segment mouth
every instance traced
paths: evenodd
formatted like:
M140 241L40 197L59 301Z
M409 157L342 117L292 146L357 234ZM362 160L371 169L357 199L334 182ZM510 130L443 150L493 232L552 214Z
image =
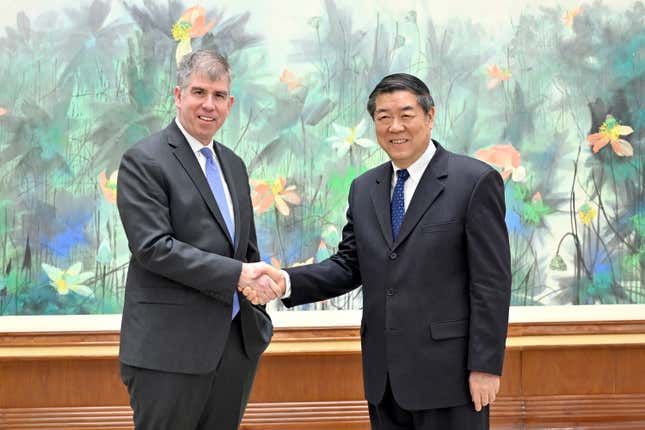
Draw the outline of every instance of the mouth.
M389 143L395 145L399 145L404 144L408 142L408 139L400 138L396 139L391 139L390 138Z
M214 122L215 120L215 118L207 116L199 115L198 118L204 121L210 122Z

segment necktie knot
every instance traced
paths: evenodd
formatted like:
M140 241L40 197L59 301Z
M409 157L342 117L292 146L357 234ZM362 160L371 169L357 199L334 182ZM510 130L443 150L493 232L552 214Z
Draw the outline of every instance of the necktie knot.
M404 181L408 179L410 175L409 176L409 172L405 169L401 169L396 172L397 176L397 182L400 181Z
M205 148L201 148L200 151L204 157L205 157L208 162L212 162L213 160L213 153L211 149L207 147L203 147Z

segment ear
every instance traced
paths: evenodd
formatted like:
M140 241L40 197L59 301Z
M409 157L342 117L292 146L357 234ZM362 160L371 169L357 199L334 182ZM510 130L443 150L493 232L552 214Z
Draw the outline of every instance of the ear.
M435 111L435 106L431 106L429 110L428 115L430 121L434 121Z
M230 95L232 96L229 96L228 106L228 110L230 110L231 109L233 105L235 100L234 96Z
M177 108L181 108L181 88L178 86L176 86L174 90L174 96L175 104Z
M430 129L432 129L434 125L435 112L435 108L433 105L429 110L427 116L427 120L429 124Z

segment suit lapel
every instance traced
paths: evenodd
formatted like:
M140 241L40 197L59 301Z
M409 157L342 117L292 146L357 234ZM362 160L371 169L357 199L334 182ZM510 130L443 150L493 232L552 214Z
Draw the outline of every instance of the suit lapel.
M422 176L407 210L396 241L393 248L395 248L406 239L416 226L422 217L442 192L444 188L443 178L447 177L447 166L449 157L449 153L442 148L439 144L435 142L437 150L427 168Z
M229 235L226 225L205 175L198 163L197 159L190 146L176 124L174 121L165 129L168 135L168 144L174 148L173 153L187 173L204 200L207 206L228 239L232 246L234 246L233 242Z
M389 248L392 248L393 243L391 223L390 206L390 192L393 168L390 161L378 167L377 178L371 189L371 197L377 219L381 229L383 236L387 243Z
M235 232L234 248L236 252L239 245L239 241L242 223L240 217L240 209L239 194L237 189L236 182L232 168L234 164L233 160L229 160L226 156L226 152L221 150L221 144L215 141L213 147L217 156L230 194L233 207Z

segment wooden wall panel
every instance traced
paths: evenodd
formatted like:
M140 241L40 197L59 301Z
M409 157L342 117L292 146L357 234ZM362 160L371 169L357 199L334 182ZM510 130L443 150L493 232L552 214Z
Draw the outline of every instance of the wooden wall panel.
M645 429L645 326L645 321L589 324L567 323L511 326L500 395L491 412L493 430L592 429L596 430ZM89 429L122 430L132 428L127 394L118 375L118 332L103 333L36 333L20 334L0 333L0 429ZM369 423L361 376L360 341L356 327L328 329L278 329L272 345L262 359L242 428L246 430L312 430L369 429Z
M620 356L616 363L616 393L645 393L645 349L628 348L615 351Z
M364 399L361 358L360 354L334 355L325 354L323 355L289 356L265 356L261 360L250 400L252 402L311 402L322 401L327 402Z
M565 348L558 350L534 350L522 352L522 380L523 394L529 396L549 395L588 394L613 393L616 363L615 353L610 349L579 349L569 350Z
M11 362L0 362L0 407L8 408L78 406L96 406L128 404L128 397L127 392L120 380L119 375L118 361L114 359L104 360L64 360L31 360Z

